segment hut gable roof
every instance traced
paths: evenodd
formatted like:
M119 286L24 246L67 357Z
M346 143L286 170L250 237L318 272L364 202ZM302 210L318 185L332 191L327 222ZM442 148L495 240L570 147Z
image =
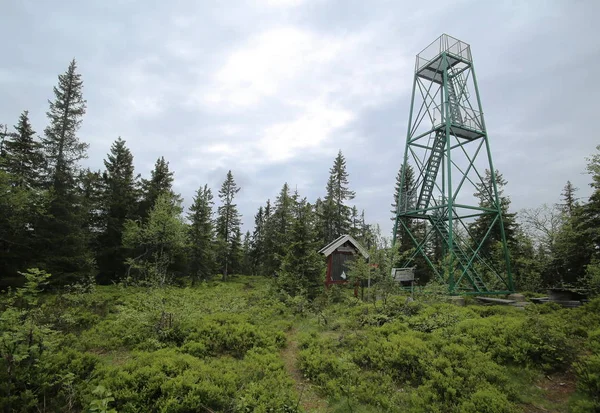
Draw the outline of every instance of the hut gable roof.
M369 255L366 249L351 236L347 234L339 237L335 240L330 243L320 250L319 252L326 256L330 255L339 247L343 245L347 242L353 245L361 254L365 259L369 259Z

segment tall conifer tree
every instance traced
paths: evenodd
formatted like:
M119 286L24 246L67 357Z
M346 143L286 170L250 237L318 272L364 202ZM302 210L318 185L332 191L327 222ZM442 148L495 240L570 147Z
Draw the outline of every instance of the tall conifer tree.
M190 273L192 277L193 284L198 280L207 280L214 274L216 266L215 259L214 227L213 222L213 194L206 184L197 191L188 214L188 219L191 223L189 228L190 248Z
M105 169L102 175L102 184L103 188L101 217L102 225L102 232L99 237L97 256L97 261L99 268L98 280L102 283L116 281L124 275L126 267L124 262L128 253L122 242L125 221L129 219L136 219L137 213L138 191L136 185L138 177L134 174L133 156L125 141L119 137L112 145L109 153L104 161Z
M236 194L241 190L235 182L231 170L229 170L219 192L219 197L221 204L218 208L218 215L216 225L216 230L218 249L218 261L222 274L223 281L226 281L231 268L232 261L235 261L234 253L235 255L236 237L240 231L241 217L234 202Z
M14 185L27 188L38 188L40 185L40 178L44 165L44 159L41 149L41 143L35 139L35 133L29 119L28 111L24 111L20 116L17 125L14 126L15 132L8 135L4 145L4 152L5 160L2 167L11 175Z
M398 209L398 201L402 191L402 196L403 208L408 208L412 207L413 199L412 192L414 189L414 172L412 167L410 164L406 164L406 168L403 162L396 177L396 180L393 197L393 201L391 205L392 209L390 211L392 214L391 220L395 223ZM413 243L410 239L404 226L412 230L412 220L403 217L403 222L398 221L398 226L396 230L396 239L400 246L400 251L407 251L413 247ZM404 185L402 185L402 175L405 168L404 175L405 173Z
M79 168L79 161L86 157L87 144L79 140L77 134L86 110L86 102L83 98L83 82L77 70L76 60L72 60L65 74L58 76L58 84L54 89L55 100L49 102L50 107L47 113L49 124L46 128L42 144L47 163L46 175L48 187L52 190L48 213L41 223L38 250L42 256L39 265L54 275L54 279L60 282L67 282L77 280L83 275L90 275L93 264L92 255L88 248L88 232L86 226L86 212L82 206L82 194L76 184Z
M141 185L142 195L140 203L139 215L144 221L148 216L149 212L160 195L167 192L174 201L181 201L181 198L173 192L172 187L174 178L173 177L174 173L169 170L169 163L165 161L164 157L160 157L156 162L154 168L151 172L151 176L149 180L143 179L141 181Z
M330 172L330 176L327 183L326 190L326 196L323 203L323 214L322 223L324 227L325 242L329 242L340 236L349 232L351 225L351 208L346 205L345 201L354 199L355 193L349 189L349 175L346 169L346 161L340 149Z
M504 195L504 188L507 182L497 170L495 174L496 180L496 186L498 190L498 195L506 240L509 248L514 247L516 242L516 234L517 224L515 220L515 214L509 212L510 202L510 198ZM477 192L473 195L479 199L479 207L496 209L493 193L493 186L492 175L490 171L486 169L484 182L477 184ZM491 214L485 214L478 217L469 228L474 240L479 243L483 238L490 227L493 217ZM502 240L500 222L497 221L480 250L484 254L491 256L494 244Z

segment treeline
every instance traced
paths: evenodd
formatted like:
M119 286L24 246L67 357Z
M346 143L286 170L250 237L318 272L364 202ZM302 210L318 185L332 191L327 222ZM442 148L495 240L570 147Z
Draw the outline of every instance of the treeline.
M593 294L600 294L600 144L596 153L587 158L586 172L591 176L592 195L586 200L577 196L577 188L567 181L557 203L517 212L511 211L510 197L504 193L507 182L499 171L495 172L499 198L511 268L517 291L539 291L549 287L583 288ZM502 250L502 237L499 224L495 224L478 252L488 259L496 269L507 271ZM467 228L454 228L464 238L467 229L471 239L479 241L483 239L491 225L492 215L486 214L478 217L467 224ZM491 172L487 170L482 183L478 184L474 194L480 208L494 208L487 188L493 187ZM397 237L400 252L410 252L414 245L407 231L399 224ZM421 256L413 262L417 267L416 273L421 282L430 280L433 276L428 264ZM441 239L433 236L428 249L435 262L440 262L444 259ZM404 225L418 238L423 239L426 231L425 224L416 220L405 220ZM411 165L407 165L405 185L402 191L407 194L414 186L417 178ZM395 220L398 195L400 190L403 165L397 175L391 219Z
M333 164L323 197L312 203L285 184L274 201L269 200L256 212L253 231L241 232L241 217L234 199L240 190L230 170L215 198L207 184L199 188L188 211L183 210L181 196L173 191L174 174L164 157L158 159L148 179L135 173L132 153L120 137L113 143L104 161L104 170L83 169L79 162L86 157L88 144L79 139L78 132L86 112L87 103L83 96L83 82L74 59L65 73L60 75L47 114L48 124L40 138L31 124L28 112L23 112L12 130L3 125L0 140L0 288L22 284L20 272L36 267L51 273L53 282L58 285L120 282L140 284L165 284L190 275L194 282L220 275L223 280L235 273L277 275L290 290L305 290L321 282L324 268L318 249L342 234L350 233L368 245L375 242L374 230L365 223L364 213L348 205L355 195L349 188L345 159L340 151Z

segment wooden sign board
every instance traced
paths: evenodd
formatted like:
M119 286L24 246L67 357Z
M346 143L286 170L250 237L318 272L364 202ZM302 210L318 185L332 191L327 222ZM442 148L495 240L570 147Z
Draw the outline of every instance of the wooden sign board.
M392 271L392 277L395 281L399 282L403 282L414 281L414 267L410 267L408 268L393 268Z

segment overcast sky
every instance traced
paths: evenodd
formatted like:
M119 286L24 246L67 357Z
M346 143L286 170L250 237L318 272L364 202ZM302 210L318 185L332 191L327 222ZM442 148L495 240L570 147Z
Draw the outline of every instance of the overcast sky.
M589 177L583 174L586 158L600 142L598 131L600 43L598 23L600 1L398 1L334 0L178 1L96 0L0 0L0 123L15 124L21 110L29 110L35 129L41 134L46 124L45 114L58 74L65 71L70 60L76 57L83 79L88 108L79 137L91 145L85 165L98 170L112 142L121 135L133 152L137 171L147 178L158 156L165 156L175 174L175 188L189 204L196 188L207 182L216 193L229 168L242 189L237 199L247 229L251 226L256 209L269 198L273 200L285 181L311 201L324 194L328 171L339 148L345 154L352 189L356 191L355 205L366 210L367 221L380 224L386 234L390 231L389 213L394 182L404 151L415 55L443 32L470 43L495 164L508 181L506 192L515 210L556 202L567 179L580 188L580 197L589 195Z

